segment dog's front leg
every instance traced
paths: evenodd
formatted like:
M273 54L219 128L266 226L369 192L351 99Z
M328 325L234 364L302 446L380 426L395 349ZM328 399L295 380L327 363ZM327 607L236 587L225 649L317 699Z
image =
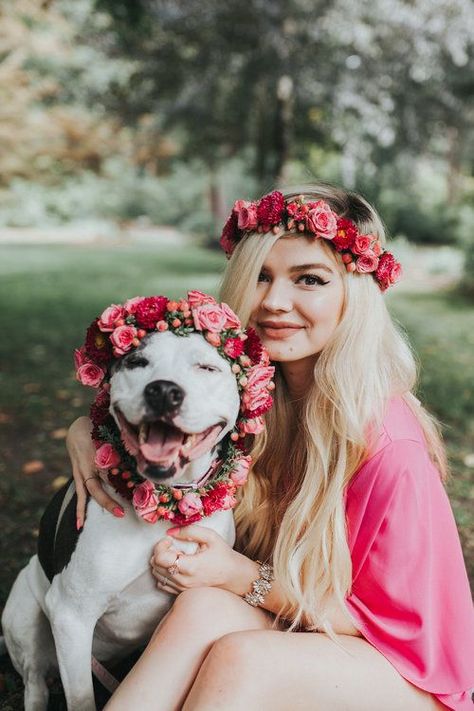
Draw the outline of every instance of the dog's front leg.
M60 674L69 711L96 711L91 668L92 639L97 620L107 607L107 599L98 600L85 595L83 590L73 597L70 590L65 591L62 576L56 576L47 594L45 602L54 638Z

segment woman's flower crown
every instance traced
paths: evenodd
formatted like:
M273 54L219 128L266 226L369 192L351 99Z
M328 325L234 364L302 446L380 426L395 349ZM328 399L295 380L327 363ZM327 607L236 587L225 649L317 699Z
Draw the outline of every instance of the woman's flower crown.
M244 235L253 232L265 233L302 232L315 238L322 238L328 241L341 256L348 272L371 273L383 292L401 277L401 266L392 253L384 250L379 239L373 235L360 233L355 223L348 219L339 217L324 200L306 201L303 194L286 202L283 194L277 190L264 196L258 202L236 201L222 232L220 243L229 258Z
M188 525L220 509L227 509L235 506L235 490L245 483L251 463L250 457L245 455L244 439L247 434L259 434L264 428L263 415L273 404L272 396L274 367L270 366L268 354L253 329L243 330L238 317L226 303L219 303L211 296L198 291L189 291L186 299L175 301L164 296L134 297L123 304L111 304L87 329L85 342L74 354L76 377L81 383L99 389L90 409L90 417L93 425L92 438L96 448L96 466L108 470L108 478L113 487L123 496L131 500L138 514L147 521L153 523L160 519L172 520L175 525ZM114 361L140 345L141 341L150 333L168 330L183 338L192 333L199 333L230 363L237 382L241 403L239 415L222 458L216 465L212 475L202 487L173 487L153 484L138 474L135 460L128 452L122 441L119 430L109 410L111 366Z

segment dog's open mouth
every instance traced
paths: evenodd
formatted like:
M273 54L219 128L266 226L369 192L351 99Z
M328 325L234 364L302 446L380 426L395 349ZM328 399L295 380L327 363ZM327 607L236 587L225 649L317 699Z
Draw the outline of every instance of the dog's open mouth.
M136 458L139 472L146 473L147 468L155 472L160 478L173 475L185 464L198 458L211 449L225 424L221 422L208 428L200 433L186 433L169 423L159 420L151 422L143 422L138 426L130 424L121 411L116 407L116 413L119 420L122 440L129 453Z

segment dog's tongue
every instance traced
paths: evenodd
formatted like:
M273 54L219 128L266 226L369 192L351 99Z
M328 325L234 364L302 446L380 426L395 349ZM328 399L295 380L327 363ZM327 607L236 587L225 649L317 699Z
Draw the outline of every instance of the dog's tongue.
M176 428L164 426L159 423L154 423L150 425L147 441L140 445L140 451L146 460L153 462L173 461L177 457L185 435Z

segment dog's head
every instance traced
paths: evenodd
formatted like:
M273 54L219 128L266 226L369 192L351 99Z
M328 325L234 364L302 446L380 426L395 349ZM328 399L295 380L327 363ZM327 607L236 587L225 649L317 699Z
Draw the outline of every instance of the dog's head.
M144 338L139 347L124 355L114 364L110 385L110 410L120 430L122 439L127 449L136 459L138 472L147 478L160 482L178 478L184 467L215 447L234 427L239 413L240 397L236 379L229 362L199 334L194 333L185 338L167 331L151 333Z

